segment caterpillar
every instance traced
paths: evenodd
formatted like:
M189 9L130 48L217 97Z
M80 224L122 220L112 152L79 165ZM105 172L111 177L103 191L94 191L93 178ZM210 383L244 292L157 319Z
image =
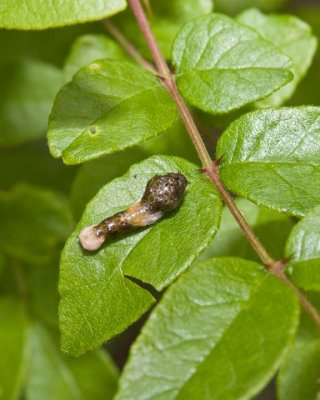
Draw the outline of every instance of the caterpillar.
M86 227L79 233L79 240L82 247L88 251L96 251L106 242L110 239L120 234L153 224L162 218L167 213L179 207L184 197L185 190L188 184L186 177L180 173L171 173L164 175L157 175L153 177L148 181L142 198L123 211L119 212L97 224Z

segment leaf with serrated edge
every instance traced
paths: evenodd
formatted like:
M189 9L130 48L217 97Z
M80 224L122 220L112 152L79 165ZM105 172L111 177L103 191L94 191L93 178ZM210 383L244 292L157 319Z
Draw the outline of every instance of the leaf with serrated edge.
M211 15L194 19L187 23L177 36L173 46L173 62L175 66L178 86L183 96L193 105L205 111L216 114L225 113L233 110L269 95L291 80L293 76L289 69L292 63L290 59L269 42L263 39L256 31L235 22L231 18L218 14Z
M312 35L312 31L309 25L294 16L288 15L265 15L256 9L251 9L244 12L237 17L237 21L253 28L259 32L264 38L277 46L285 54L290 57L293 62L291 71L294 75L294 79L278 91L265 99L258 102L257 105L262 108L281 105L285 101L291 97L297 86L309 68L316 50L317 45L317 41L316 37Z
M305 290L316 291L320 291L320 206L317 206L306 215L293 229L288 239L286 247L286 255L293 260L288 264L287 271L294 283Z
M126 6L126 0L102 0L98 2L92 2L85 0L69 0L61 2L57 2L50 0L2 0L0 7L0 27L12 29L23 29L27 30L36 29L44 29L52 27L58 27L68 25L72 25L85 22L100 20L123 10Z
M105 154L110 154L142 142L166 130L176 121L177 113L175 104L166 90L155 76L142 68L126 62L106 59L97 61L82 69L74 75L73 79L61 89L56 98L49 122L48 140L51 153L54 157L63 157L64 162L68 164L78 164L101 156Z
M126 175L114 180L99 191L93 200L89 203L83 216L75 231L68 240L62 255L60 275L60 327L62 334L62 346L63 350L74 355L79 355L118 334L142 315L151 305L154 300L150 293L127 278L126 275L148 283L160 291L168 285L193 262L211 241L218 228L221 211L221 202L213 186L201 173L198 167L180 158L165 156L155 156L133 166ZM184 200L180 208L156 224L128 235L116 239L94 254L83 251L79 243L78 235L83 227L97 223L109 216L126 208L141 198L148 180L155 175L181 171L187 178L189 182Z
M250 113L243 116L230 125L220 138L217 147L217 158L223 157L221 169L221 177L225 185L232 191L260 205L292 215L302 216L320 202L320 163L319 159L320 145L320 107L305 107L272 109Z
M296 331L298 320L298 303L293 291L281 281L255 263L235 258L210 259L197 266L183 276L168 290L144 327L140 336L132 348L129 361L120 380L119 391L115 400L159 400L196 399L211 400L248 399L255 395L268 381L276 371Z
M102 34L86 34L77 38L73 44L69 54L64 62L63 74L65 81L69 81L76 72L81 68L99 59L107 58L123 60L127 58L120 46L114 41Z

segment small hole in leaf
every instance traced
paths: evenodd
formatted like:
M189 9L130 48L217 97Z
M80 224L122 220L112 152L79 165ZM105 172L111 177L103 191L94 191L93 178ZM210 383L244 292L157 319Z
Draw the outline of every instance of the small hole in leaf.
M89 131L91 135L95 135L97 131L96 132L96 127L93 126L89 128Z

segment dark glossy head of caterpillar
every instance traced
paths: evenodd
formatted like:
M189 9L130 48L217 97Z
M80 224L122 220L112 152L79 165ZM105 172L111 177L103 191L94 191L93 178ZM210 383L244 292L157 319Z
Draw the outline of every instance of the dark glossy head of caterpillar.
M161 176L155 176L148 182L143 196L141 200L141 203L148 207L152 211L160 211L164 212L172 210L179 206L182 202L185 190L188 184L186 177L180 173L171 173Z

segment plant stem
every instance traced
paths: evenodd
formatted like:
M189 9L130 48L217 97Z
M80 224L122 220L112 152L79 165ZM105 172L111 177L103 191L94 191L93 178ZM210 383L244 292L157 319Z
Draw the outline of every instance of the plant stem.
M196 149L203 166L203 171L215 186L219 192L224 202L232 214L253 248L266 268L285 282L296 292L301 304L304 308L314 320L317 325L320 326L320 316L315 308L302 293L289 279L284 272L284 264L279 268L280 263L275 261L260 242L237 207L232 197L223 184L220 178L218 165L219 161L213 162L208 152L198 129L195 124L191 113L179 92L176 84L174 76L171 72L156 42L145 14L139 0L128 0L134 14L152 55L158 72L163 83L174 100Z
M294 290L296 294L299 299L300 303L305 310L312 318L316 324L320 327L320 316L318 311L313 305L305 296L290 280L284 273L279 277L283 280Z
M229 193L225 188L221 180L220 179L218 166L219 162L213 162L209 168L204 168L205 173L214 184L217 188L223 200L227 206L237 222L253 248L258 255L265 266L272 266L276 261L269 255L267 251L261 243L257 238L245 219L240 211L236 205L233 199Z
M144 11L139 0L129 0L130 5L133 12L140 28L146 40L147 44L149 48L158 72L163 78L170 77L171 73L169 68L161 53L159 48L155 40Z
M171 74L171 78L164 79L165 86L166 86L172 97L175 101L180 113L182 119L187 129L201 161L203 167L207 167L209 168L212 163L212 160L209 154L201 136L190 112L190 111L185 103L178 90L173 76Z
M102 22L105 27L110 34L120 43L127 52L134 59L143 67L151 72L155 74L158 74L157 70L156 70L152 64L145 60L137 50L126 38L110 20L104 20Z

